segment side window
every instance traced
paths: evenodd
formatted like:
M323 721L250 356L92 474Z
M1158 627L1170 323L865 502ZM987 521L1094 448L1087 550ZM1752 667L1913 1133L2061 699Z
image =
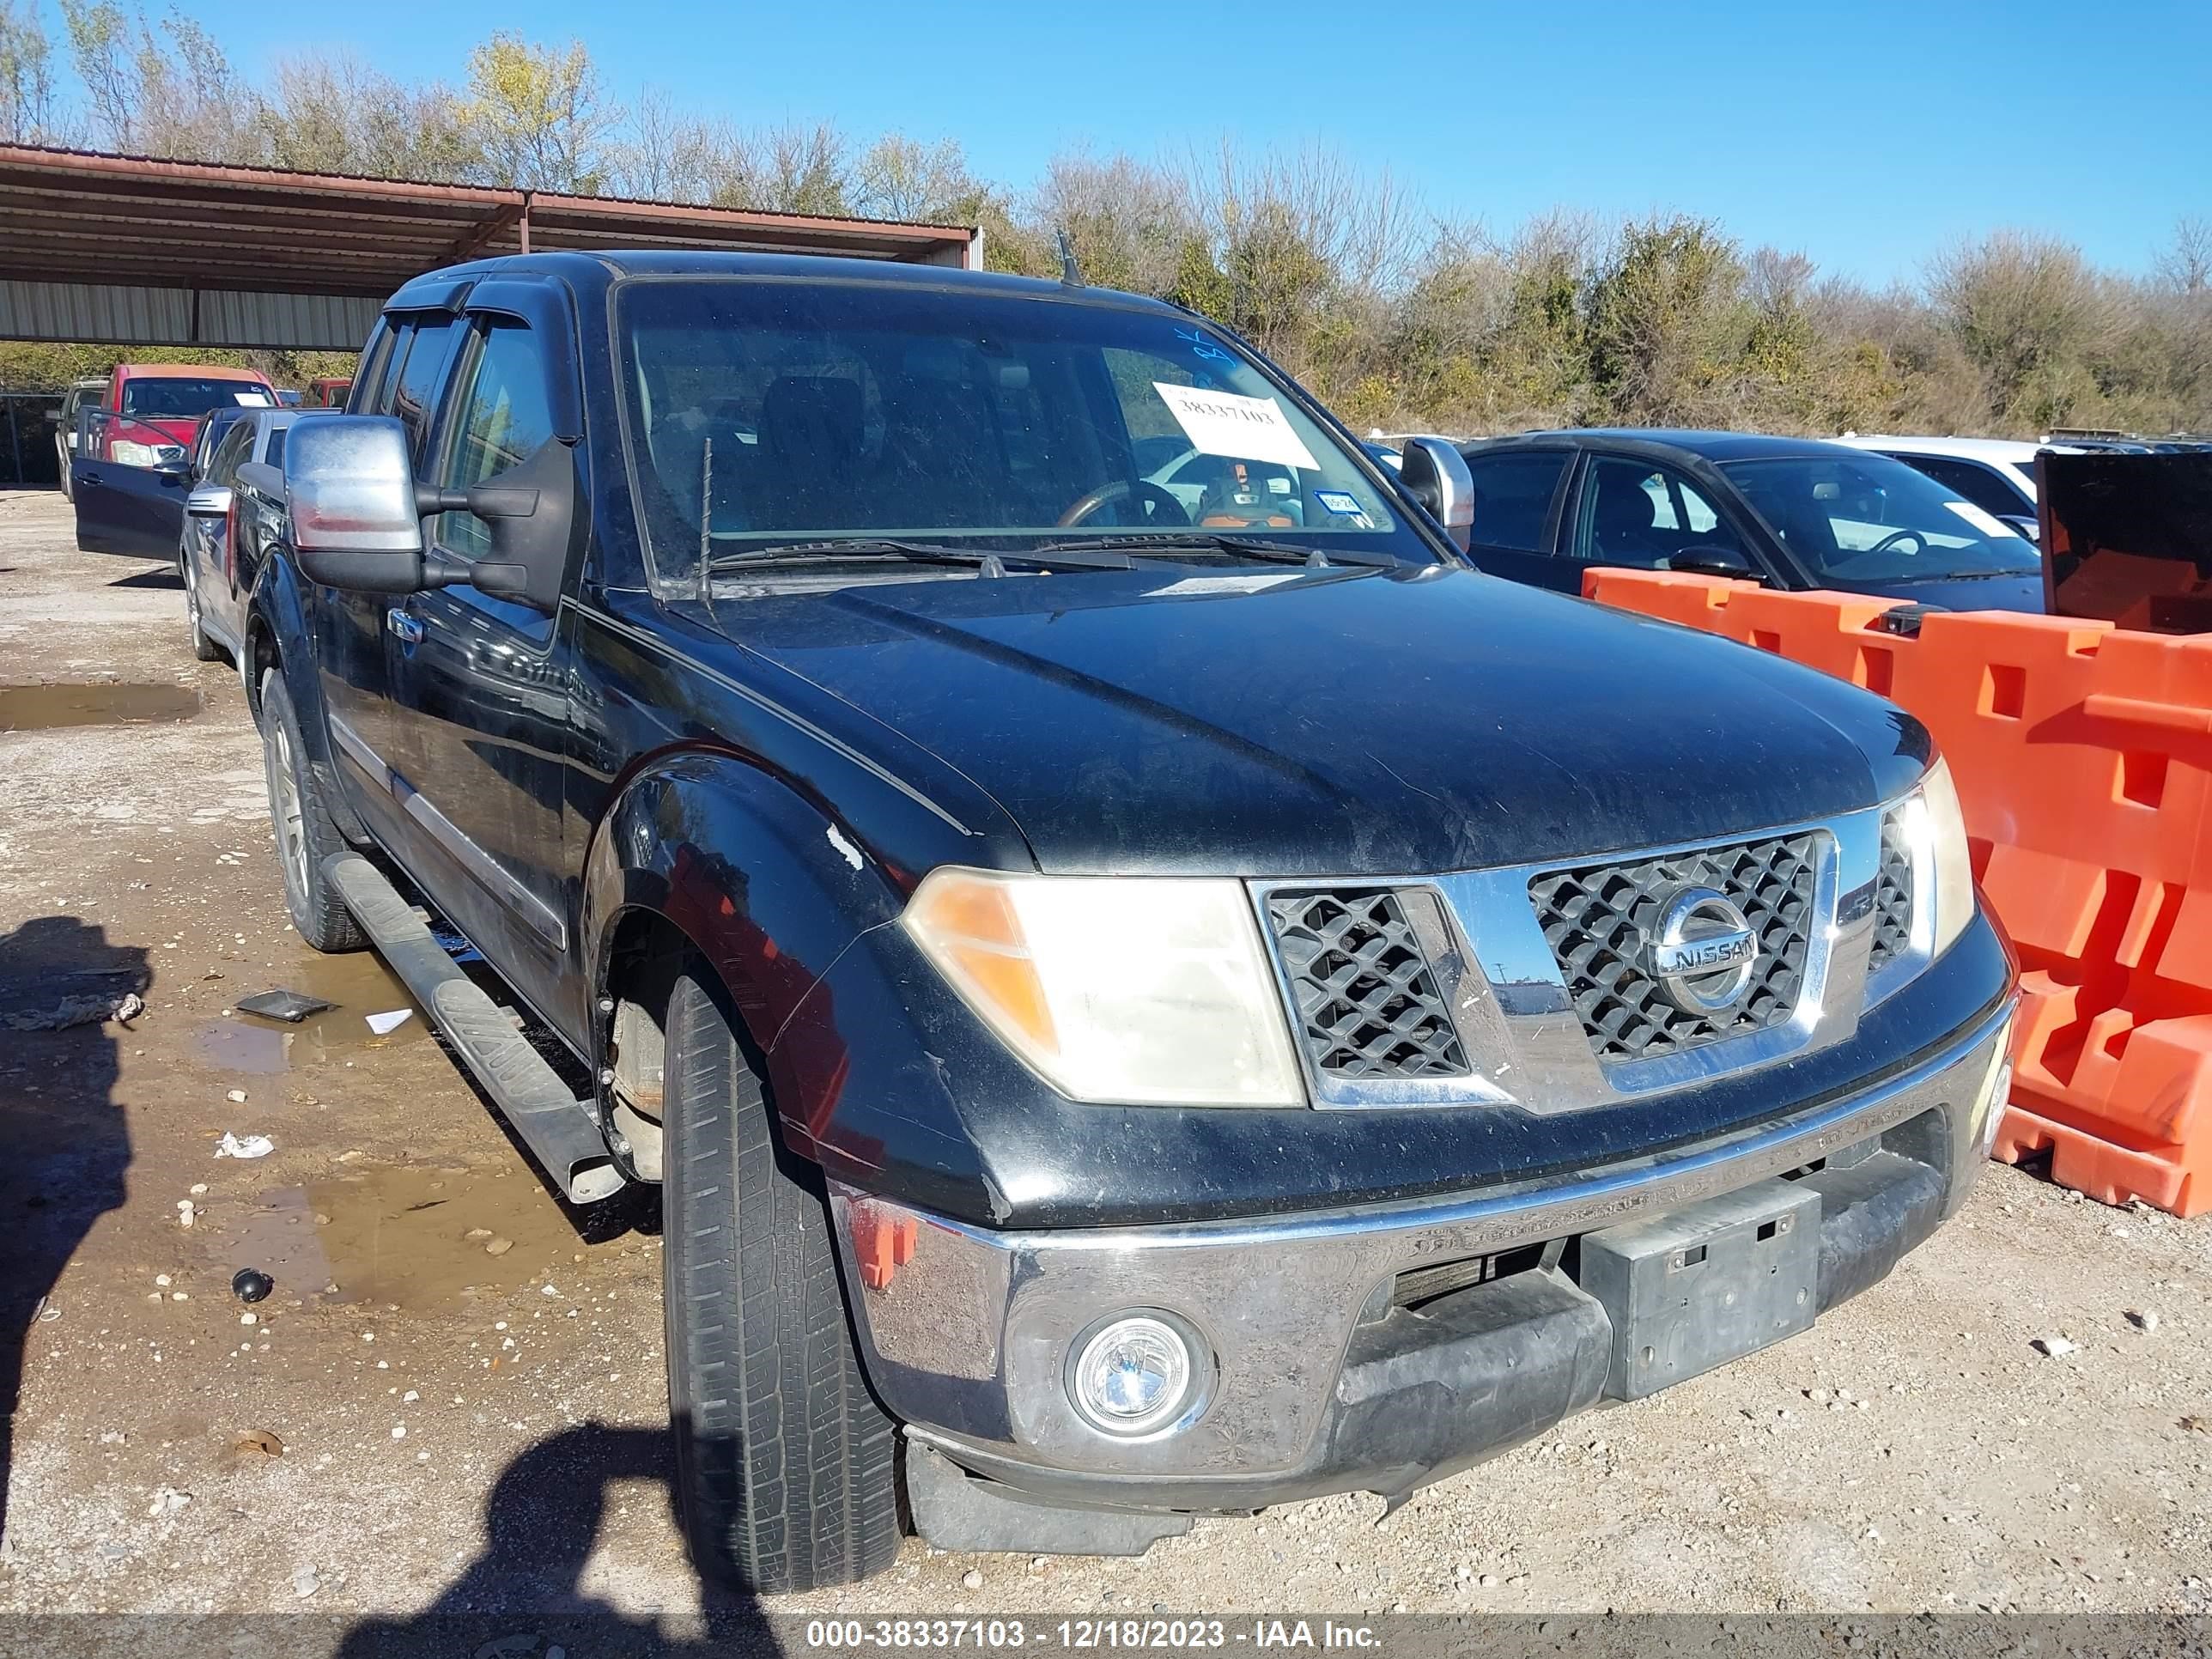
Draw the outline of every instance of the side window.
M426 465L425 443L442 378L453 345L466 326L459 318L428 318L416 325L396 384L389 411L399 419L407 430L410 453L419 473Z
M2033 510L2017 489L1978 463L1953 458L1915 455L1899 457L1966 501L1990 514L2017 515Z
M1583 477L1572 556L1586 562L1642 568L1663 568L1674 555L1692 546L1723 546L1743 552L1740 541L1707 499L1690 481L1672 469L1625 457L1595 457Z
M381 323L365 353L363 364L349 394L348 411L356 414L389 414L392 380L413 326L390 318Z
M282 471L288 428L279 427L271 430L269 435L265 453L263 458L264 464Z
M227 487L234 485L239 467L245 463L250 450L254 423L251 419L242 418L231 423L218 441L207 467L206 477L210 483Z
M1543 532L1552 500L1571 454L1565 450L1551 450L1475 455L1468 459L1474 483L1474 513L1472 536L1476 545L1531 553L1541 551Z
M445 489L465 489L486 481L526 460L552 435L544 364L536 340L526 325L497 320L482 331L460 374L445 422L445 454L438 481ZM471 514L441 514L438 534L441 545L459 556L475 560L489 551L489 526Z

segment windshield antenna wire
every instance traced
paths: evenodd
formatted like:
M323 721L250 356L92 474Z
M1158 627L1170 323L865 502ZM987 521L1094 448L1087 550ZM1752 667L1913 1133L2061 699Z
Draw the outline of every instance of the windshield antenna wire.
M709 433L704 439L702 458L702 510L696 577L696 599L712 612L711 580L709 572L711 549L711 519L712 438Z

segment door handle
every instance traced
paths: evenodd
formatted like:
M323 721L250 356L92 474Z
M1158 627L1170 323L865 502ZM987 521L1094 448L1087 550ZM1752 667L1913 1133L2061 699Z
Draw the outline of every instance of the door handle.
M386 620L388 629L404 643L410 646L420 644L425 637L426 629L422 622L400 607L396 606L387 609Z

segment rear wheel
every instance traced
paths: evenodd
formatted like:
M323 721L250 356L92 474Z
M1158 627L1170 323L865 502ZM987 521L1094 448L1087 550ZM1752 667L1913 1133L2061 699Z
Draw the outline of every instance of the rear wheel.
M186 617L189 635L195 658L201 662L221 661L224 654L222 649L204 631L195 568L188 547L180 547L179 560L179 572L185 590Z
M868 1393L858 1366L822 1192L777 1146L760 1079L738 1041L729 1003L712 974L696 963L676 980L667 1022L663 1240L668 1370L680 1500L693 1557L703 1575L758 1592L794 1591L856 1581L889 1565L898 1547L893 1425Z
M261 726L270 805L289 909L301 937L317 951L333 952L361 949L367 939L323 871L323 860L345 848L345 844L325 806L302 740L298 719L279 668L271 666L263 677L261 693Z

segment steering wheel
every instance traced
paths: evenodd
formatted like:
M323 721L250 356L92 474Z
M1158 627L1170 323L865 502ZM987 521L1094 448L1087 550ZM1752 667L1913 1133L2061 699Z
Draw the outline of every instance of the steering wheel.
M1136 499L1146 504L1146 520L1187 526L1192 522L1181 501L1170 491L1150 481L1121 481L1108 483L1081 495L1060 515L1056 525L1064 527L1082 525L1104 507L1121 499Z
M1913 543L1912 557L1926 552L1929 544L1928 538L1921 532L1910 529L1901 529L1883 538L1862 556L1872 558L1893 550L1899 542L1909 540Z

